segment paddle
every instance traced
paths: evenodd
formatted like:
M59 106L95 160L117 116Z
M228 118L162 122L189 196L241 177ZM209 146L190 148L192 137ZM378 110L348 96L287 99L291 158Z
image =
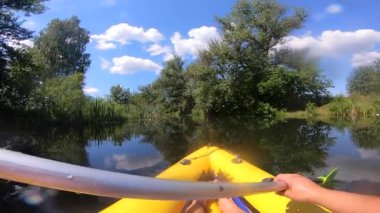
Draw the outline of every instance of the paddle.
M288 184L280 182L234 183L218 182L219 183L202 182L179 181L137 176L78 166L37 157L3 149L0 149L0 178L24 183L34 185L85 194L121 198L127 197L134 198L165 200L191 200L214 199L224 197L229 197L244 196L250 194L285 190Z

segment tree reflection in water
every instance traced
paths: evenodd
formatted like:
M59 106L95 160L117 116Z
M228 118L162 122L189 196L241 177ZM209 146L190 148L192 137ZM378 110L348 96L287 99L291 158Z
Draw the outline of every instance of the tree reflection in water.
M93 127L65 127L45 127L21 128L17 125L12 126L7 123L0 126L0 147L6 148L38 156L90 167L89 156L95 157L88 147L95 146L102 148L106 144L119 152L112 154L128 153L124 148L138 138L137 145L141 144L140 148L149 147L158 151L144 153L159 153L165 163L157 167L157 162L149 164L147 168L140 169L138 174L147 175L153 175L178 160L186 154L209 143L222 147L239 154L243 158L274 174L282 172L312 173L318 168L324 168L328 159L332 159L329 155L329 149L335 146L337 134L332 134L332 128L337 133L339 129L351 131L354 144L364 150L372 151L380 147L380 128L379 121L372 121L366 124L358 122L348 125L341 121L338 126L321 122L315 122L309 123L304 120L287 120L279 122L257 121L251 118L237 118L211 119L196 122L189 119L181 119L175 118L156 121L147 120ZM39 192L25 185L0 180L0 212L36 212L48 212L43 210L47 206L52 209L63 211L88 210L90 205L93 211L97 211L106 205L103 198L61 192L51 195L43 190ZM30 190L46 199L37 206L30 206L20 199L26 190ZM126 155L125 159L144 159L152 156L134 158ZM357 181L351 188L364 188ZM132 168L127 161L128 169L120 172L127 172ZM20 211L20 206L27 206ZM140 161L139 168L144 164Z

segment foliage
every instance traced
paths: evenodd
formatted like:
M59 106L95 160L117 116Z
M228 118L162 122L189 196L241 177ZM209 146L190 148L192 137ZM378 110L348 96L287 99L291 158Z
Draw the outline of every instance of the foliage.
M180 115L190 114L193 107L193 100L191 92L187 88L188 76L184 69L184 61L179 56L175 56L172 60L167 61L165 66L161 73L160 79L158 81L162 88L163 92L163 101L166 108L171 112L178 111Z
M375 116L378 112L378 97L374 96L364 96L355 93L348 97L345 97L341 95L337 96L327 105L329 109L331 115L335 117L344 117L352 119L356 119L358 117L371 117Z
M49 117L56 121L74 121L81 118L81 109L84 104L85 98L83 91L83 83L84 75L81 73L76 73L71 75L48 79L42 86L35 91L36 102L37 108L43 111Z
M247 114L264 115L276 108L303 109L306 103L312 101L321 105L329 95L327 89L332 84L322 76L315 63L307 59L303 53L282 49L278 50L277 46L292 30L300 28L306 17L305 13L302 9L296 8L294 14L290 14L284 7L271 0L262 0L246 1L242 0L237 3L229 16L218 18L222 31L222 39L211 43L208 50L201 52L198 60L189 67L189 72L194 79L193 90L196 105L208 114Z
M112 86L108 100L85 98L82 90L84 74L90 64L89 55L86 51L86 45L89 41L89 32L80 26L80 20L75 16L65 20L54 19L35 39L35 47L18 52L22 59L12 60L8 77L7 89L9 97L3 99L3 104L17 110L44 116L47 120L79 123L114 122L130 119L148 119L171 116L180 117L191 115L249 115L273 118L282 110L303 109L308 101L319 105L325 102L329 96L327 89L332 84L322 76L316 62L307 58L303 52L280 48L283 40L290 32L301 27L307 15L301 8L295 8L294 12L288 10L274 0L240 0L228 16L217 18L221 29L221 38L210 43L208 49L199 53L199 58L187 66L181 57L177 56L166 62L159 77L151 84L141 87L139 93L133 94L119 85Z
M380 94L380 61L378 61L372 65L359 67L353 71L348 79L347 85L347 89L350 94L352 94L356 93L362 95Z
M45 11L44 0L4 0L0 2L0 108L4 108L4 105L9 105L9 99L12 98L14 92L13 87L12 81L9 75L9 64L15 60L23 60L18 57L23 56L17 53L22 46L20 42L23 40L29 39L32 37L32 33L26 29L21 26L23 22L18 19L17 14L24 13L27 15L32 14L38 14Z
M123 121L127 119L128 113L127 108L123 105L113 101L108 101L104 99L100 98L95 98L97 99L87 99L83 108L82 115L83 113L83 119L88 123L92 125L98 125L113 122L119 122Z
M36 56L36 60L40 63L44 70L45 77L54 77L67 76L76 72L84 73L90 64L89 54L85 53L86 45L89 41L89 32L85 29L80 27L80 20L74 16L65 20L54 19L49 23L47 28L43 30L35 40L35 44L33 48L33 52Z
M10 63L9 75L8 82L12 85L8 90L8 95L7 100L4 104L6 107L14 110L18 112L21 112L26 109L24 108L29 105L32 98L32 93L34 89L40 85L39 76L40 67L32 62L33 55L30 53L29 49L18 50L17 55Z
M276 115L276 111L270 104L261 102L257 105L256 113L257 115L266 117L267 118L272 118Z
M129 89L125 89L120 85L115 85L117 86L112 86L110 90L110 94L109 96L110 100L120 104L128 104L132 95Z
M301 27L306 18L306 14L302 8L295 8L294 14L290 15L286 8L278 3L274 0L240 0L234 7L230 15L218 19L223 31L224 37L228 42L228 43L233 45L239 53L245 53L252 52L257 53L257 51L261 52L263 57L266 58L271 48L275 47L280 41L292 31Z
M166 62L165 66L162 70L160 75L158 79L151 84L144 87L140 88L141 94L141 98L143 98L145 102L151 105L156 105L156 108L160 108L164 112L169 113L177 113L180 115L187 115L191 113L194 103L191 91L187 85L189 81L189 77L188 73L184 70L184 62L181 57L175 56L174 58Z
M270 75L282 79L283 83L282 86L284 97L279 98L272 100L277 106L282 104L275 102L280 100L289 110L303 109L308 102L312 102L319 106L326 103L330 100L330 94L327 89L332 87L332 82L324 76L319 68L316 60L308 57L306 49L302 50L293 50L285 48L277 49L273 52L272 57L273 64L277 65L277 69ZM270 92L271 88L266 89Z
M308 117L312 117L316 116L317 112L316 111L316 107L315 103L309 102L306 105L306 106L305 110L308 116Z
M341 95L334 97L334 99L330 102L329 107L330 112L333 116L340 117L345 117L348 113L349 115L351 108L352 110L352 103L351 99L348 98L343 96L344 95Z

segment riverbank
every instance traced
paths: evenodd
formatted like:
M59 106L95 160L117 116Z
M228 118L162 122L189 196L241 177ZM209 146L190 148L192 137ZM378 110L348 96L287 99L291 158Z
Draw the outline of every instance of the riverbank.
M368 96L354 95L346 97L341 95L339 95L332 98L330 102L317 108L314 104L307 105L305 110L296 111L290 112L285 112L285 117L288 118L313 119L322 120L322 121L334 119L344 119L355 120L359 118L366 117L364 118L380 117L380 97L376 96Z

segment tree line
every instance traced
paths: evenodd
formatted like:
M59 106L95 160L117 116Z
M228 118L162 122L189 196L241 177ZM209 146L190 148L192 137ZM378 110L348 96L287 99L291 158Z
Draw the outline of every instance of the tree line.
M89 41L89 31L80 26L80 20L75 16L64 20L54 19L36 36L23 27L16 13L23 12L27 15L42 13L45 9L44 0L31 0L29 1L2 1L0 5L1 17L0 28L0 107L1 111L45 121L90 123L122 121L128 119L136 119L168 116L205 115L209 116L232 115L251 115L261 117L272 117L280 110L303 110L307 104L321 105L329 101L331 96L327 89L333 84L322 75L318 62L307 57L306 50L295 50L284 48L282 42L292 31L301 28L307 16L303 8L295 8L292 12L274 0L239 0L227 16L217 18L222 39L212 41L207 50L201 51L196 59L188 64L179 55L166 62L157 79L150 84L140 87L136 93L120 85L113 85L107 98L94 98L84 95L83 90L85 73L90 65L90 56L86 51L86 46ZM364 85L380 85L375 83L364 83L378 72L373 69L360 68L368 71L355 71L348 87L351 93ZM34 44L31 48L21 44L24 39L32 39Z
M303 109L309 101L320 105L326 102L330 97L328 90L332 83L323 76L315 61L306 57L305 50L297 51L280 47L285 37L295 30L301 28L306 18L306 14L302 8L296 8L293 12L289 11L283 6L272 0L257 0L251 1L243 0L237 2L229 15L217 18L221 33L221 39L210 42L208 49L200 52L198 58L184 68L184 62L178 55L166 63L159 78L147 86L141 88L141 94L149 104L162 107L166 111L182 114L189 114L194 111L203 113L207 115L240 115L273 116L277 110L285 109L290 110Z

